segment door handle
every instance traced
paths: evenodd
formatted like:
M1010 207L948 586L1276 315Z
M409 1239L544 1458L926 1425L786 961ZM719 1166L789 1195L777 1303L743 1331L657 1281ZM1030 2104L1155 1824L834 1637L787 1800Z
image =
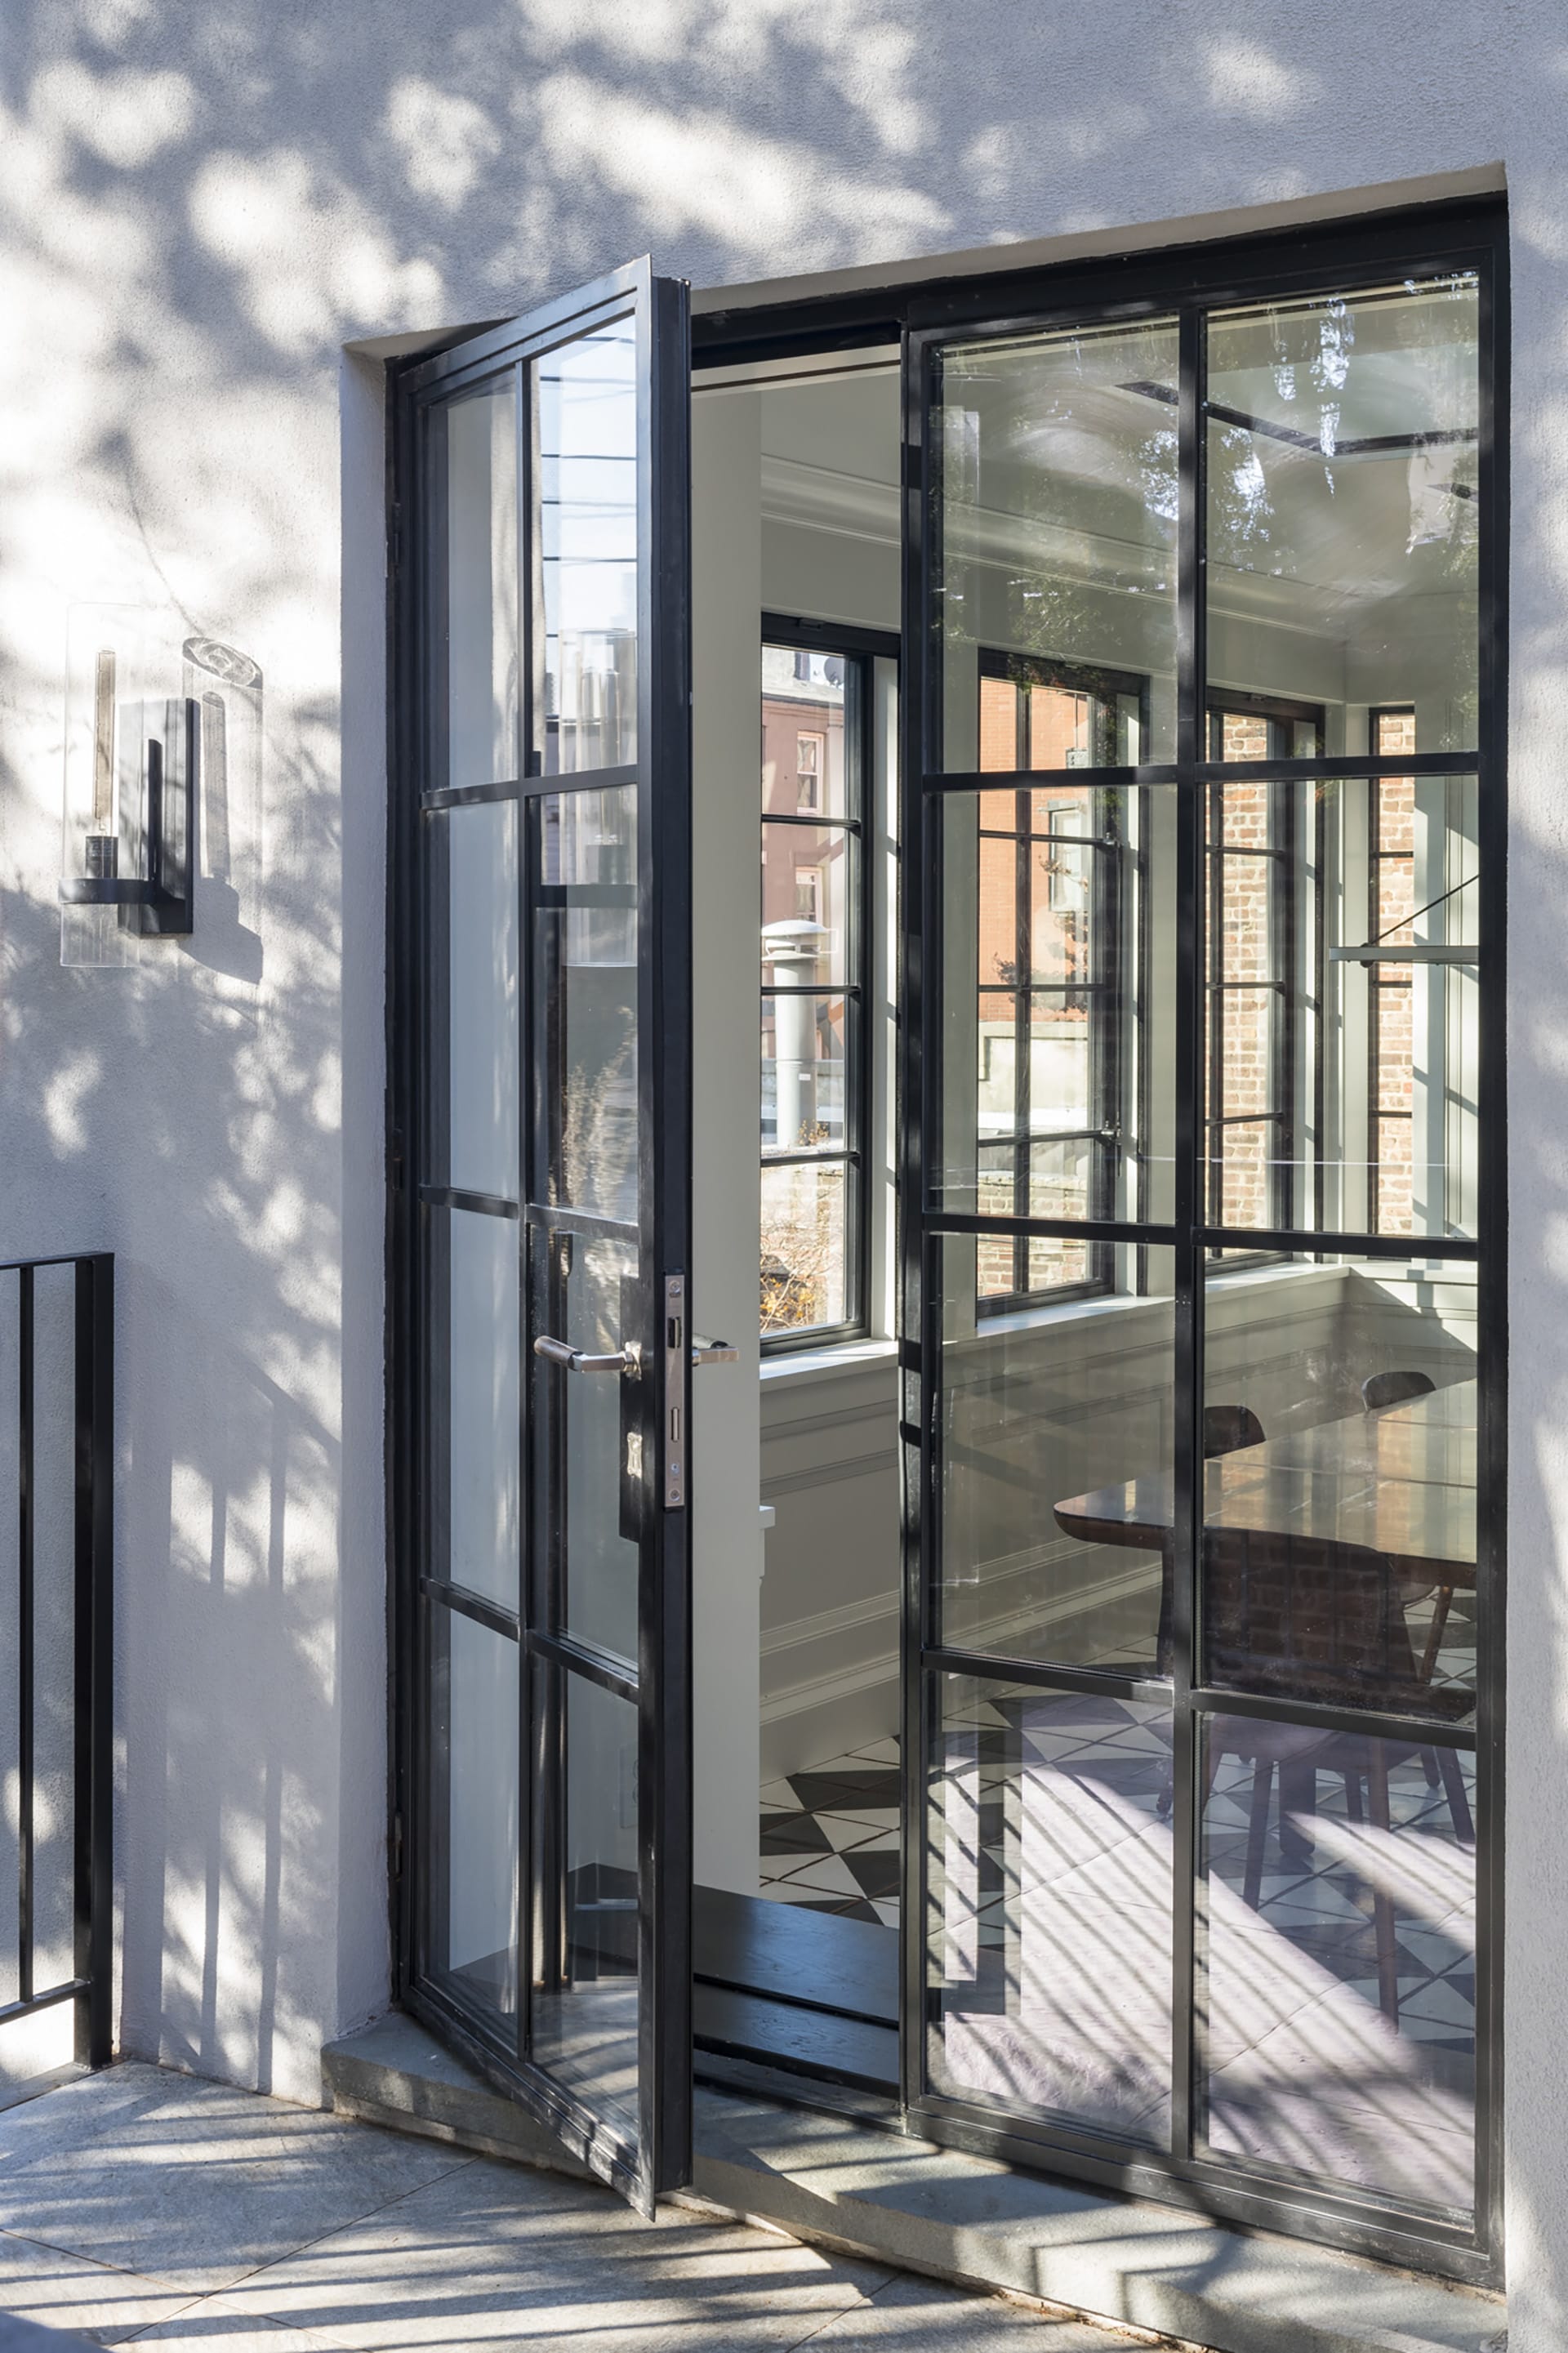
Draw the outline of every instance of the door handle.
M695 1366L716 1363L727 1363L738 1361L738 1349L721 1340L711 1340L700 1335L693 1335L690 1352L690 1363Z
M635 1375L640 1372L642 1351L637 1344L630 1344L613 1353L594 1355L573 1349L569 1345L550 1335L541 1335L534 1339L533 1351L536 1356L574 1373L626 1372Z

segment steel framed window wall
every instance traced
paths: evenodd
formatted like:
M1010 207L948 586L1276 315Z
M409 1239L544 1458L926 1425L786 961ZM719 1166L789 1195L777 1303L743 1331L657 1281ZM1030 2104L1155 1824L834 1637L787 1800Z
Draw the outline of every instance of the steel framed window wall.
M1036 2122L929 2087L924 1929L905 1936L903 2099L911 2127L938 2139L1176 2200L1475 2281L1499 2279L1501 2239L1501 1769L1506 1377L1504 983L1506 445L1500 427L1506 364L1506 227L1500 208L1489 206L1358 223L1307 241L1258 237L1237 247L930 290L894 305L905 349L906 655L900 1182L905 1531L904 1918L928 1921L926 1794L946 1675L1154 1703L1173 1711L1174 1873L1171 2140L1161 2159L1092 2128ZM1387 775L1449 775L1472 760L1448 753L1215 762L1207 729L1204 522L1205 498L1205 324L1210 310L1462 272L1479 278L1479 722L1474 767L1479 776L1482 974L1479 1049L1480 1216L1473 1241L1432 1238L1423 1260L1479 1263L1477 1599L1481 1634L1474 1728L1420 1724L1422 1741L1475 1754L1478 1794L1476 2168L1473 2225L1415 2211L1372 2192L1201 2153L1200 2077L1194 2012L1201 1737L1206 1718L1223 1710L1398 1741L1420 1721L1217 1691L1205 1683L1202 1597L1204 1278L1215 1250L1393 1260L1412 1256L1411 1239L1308 1226L1228 1229L1213 1220L1204 1182L1205 960L1203 896L1209 788L1235 779L1283 784ZM942 1627L937 1408L942 1335L937 1261L943 1235L995 1229L997 1222L942 1211L933 1185L942 1039L931 976L942 974L941 816L945 795L995 788L998 778L942 770L940 638L925 542L941 499L942 438L932 428L937 353L944 342L1153 316L1176 318L1180 350L1176 760L1116 771L1100 780L1173 791L1178 807L1174 1218L1171 1225L1008 1219L1014 1232L1173 1250L1176 1400L1170 1681L1064 1668L946 1646ZM841 309L831 330L847 341L852 322Z
M841 997L844 1008L844 1101L842 1148L762 1148L762 1170L792 1166L843 1169L844 1316L835 1321L763 1329L761 1346L767 1355L784 1355L862 1336L869 1330L870 1259L870 1170L872 1059L869 1015L875 965L872 807L875 770L874 659L898 659L899 640L888 634L764 612L762 617L762 643L844 660L844 817L836 819L824 808L790 814L763 812L761 830L765 849L769 828L839 833L851 875L845 895L844 982L762 983L762 1005L787 997Z

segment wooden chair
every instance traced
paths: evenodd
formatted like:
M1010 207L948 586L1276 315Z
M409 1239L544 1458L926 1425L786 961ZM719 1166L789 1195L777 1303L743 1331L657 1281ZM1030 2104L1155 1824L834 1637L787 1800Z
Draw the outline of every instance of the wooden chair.
M1363 1382L1361 1393L1364 1409L1370 1413L1434 1392L1436 1385L1429 1376L1416 1369L1391 1369L1369 1377Z
M1237 1689L1342 1707L1437 1715L1458 1722L1474 1705L1468 1691L1430 1686L1416 1665L1392 1560L1361 1547L1279 1532L1215 1527L1205 1531L1204 1593L1207 1680ZM1279 1775L1281 1811L1314 1812L1316 1774L1326 1769L1343 1778L1349 1819L1363 1820L1363 1793L1373 1826L1390 1828L1389 1773L1412 1755L1434 1758L1458 1842L1474 1846L1474 1826L1457 1756L1450 1749L1218 1714L1209 1720L1205 1765L1205 1806L1223 1757L1234 1755L1254 1767L1243 1894L1249 1907L1258 1908L1273 1776ZM1397 2024L1398 1977L1394 1908L1386 1891L1373 1889L1373 1916L1380 2009ZM1282 1825L1282 1852L1293 1858Z
M1398 1368L1370 1376L1361 1386L1364 1409L1372 1414L1434 1392L1436 1385L1427 1374L1413 1368ZM1421 1663L1421 1680L1429 1684L1435 1672L1454 1596L1454 1588L1416 1582L1406 1586L1404 1598L1408 1602L1418 1600L1436 1591L1436 1599Z
M1253 1409L1242 1404L1205 1405L1203 1416L1203 1451L1205 1461L1265 1442L1266 1432Z

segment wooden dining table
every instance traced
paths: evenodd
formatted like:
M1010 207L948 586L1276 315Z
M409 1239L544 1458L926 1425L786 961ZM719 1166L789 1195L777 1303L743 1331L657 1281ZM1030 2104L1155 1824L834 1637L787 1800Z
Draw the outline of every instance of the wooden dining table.
M1205 1522L1206 1526L1291 1535L1363 1549L1388 1562L1400 1580L1451 1590L1474 1588L1476 1577L1476 1381L1461 1381L1380 1412L1360 1412L1292 1430L1208 1461L1205 1466ZM1063 1532L1085 1541L1160 1552L1170 1538L1174 1517L1173 1477L1168 1473L1141 1476L1058 1502L1054 1514Z

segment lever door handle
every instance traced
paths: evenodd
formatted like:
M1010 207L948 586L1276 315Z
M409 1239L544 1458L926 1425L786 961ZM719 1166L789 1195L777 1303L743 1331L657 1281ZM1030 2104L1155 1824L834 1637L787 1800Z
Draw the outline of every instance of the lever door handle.
M533 1351L536 1356L573 1373L639 1372L641 1364L641 1349L635 1343L611 1354L589 1354L573 1349L569 1345L550 1335L541 1335L534 1339Z
M700 1335L693 1335L690 1355L691 1364L695 1366L710 1364L734 1362L738 1360L738 1349L721 1340L711 1340Z

